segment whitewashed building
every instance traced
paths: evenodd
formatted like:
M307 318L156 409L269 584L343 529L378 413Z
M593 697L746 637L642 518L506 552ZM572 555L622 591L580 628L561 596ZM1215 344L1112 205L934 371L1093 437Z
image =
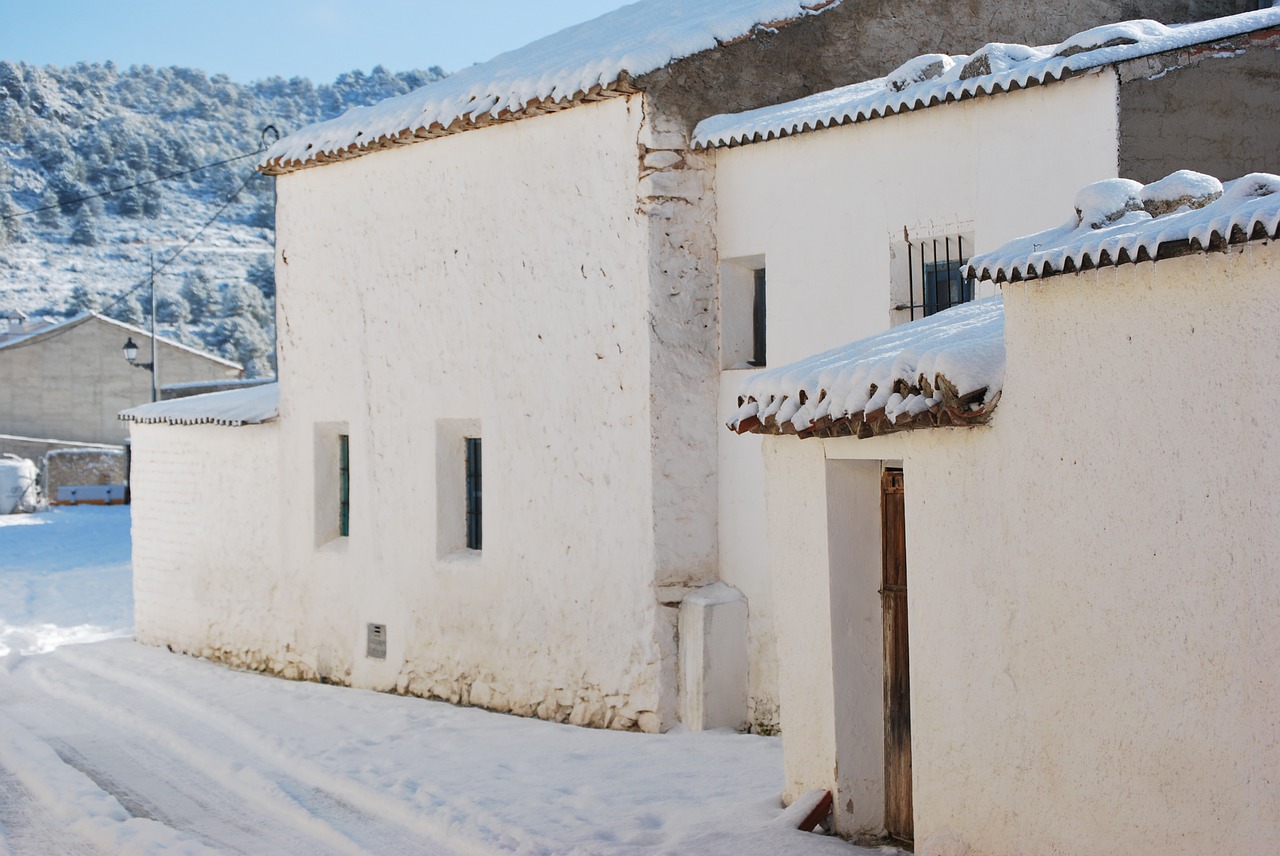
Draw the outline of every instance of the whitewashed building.
M722 439L721 477L738 512L765 498L758 524L741 528L739 548L772 561L787 799L817 788L833 792L836 829L916 840L925 853L1198 852L1212 840L1256 841L1275 836L1275 798L1237 783L1217 802L1209 792L1237 769L1256 782L1275 757L1255 758L1249 747L1276 746L1275 724L1249 711L1231 715L1232 738L1204 781L1190 781L1185 752L1162 768L1161 751L1204 726L1224 684L1245 680L1246 665L1190 672L1175 659L1201 651L1215 662L1278 649L1274 632L1258 624L1227 642L1209 629L1234 608L1255 615L1250 597L1210 596L1203 557L1241 537L1250 545L1241 580L1276 562L1275 544L1251 535L1273 511L1267 476L1222 488L1254 508L1247 520L1207 513L1234 502L1209 485L1194 525L1162 498L1205 483L1204 445L1224 442L1242 458L1265 434L1223 438L1160 397L1226 365L1255 365L1266 340L1245 305L1275 282L1270 245L1064 278L1000 297L992 281L965 284L963 259L1066 219L1077 188L1121 173L1153 181L1183 163L1229 178L1274 160L1280 149L1280 107L1271 84L1280 68L1280 11L1268 10L1170 30L1146 21L1099 29L1045 49L993 44L970 56L922 56L887 77L769 109L709 118L695 131L698 144L715 150L725 352L749 354L762 344L747 318L764 314L764 371L725 360L721 412L745 436ZM1169 613L1143 614L1156 579L1177 581L1156 605L1203 603L1210 617L1180 640L1170 636ZM1201 332L1212 327L1212 344L1184 343L1172 316ZM1172 254L1186 220L1153 224ZM1265 242L1277 227L1265 212L1243 234ZM1076 199L1085 212L1106 204L1105 183ZM1139 707L1190 709L1194 728ZM1055 246L1056 232L1019 244L1028 256ZM1275 588L1257 579L1245 588L1274 605ZM1171 195L1168 184L1150 184L1153 213ZM1159 719L1161 738L1120 732ZM1275 700L1273 674L1248 691ZM1168 313L1146 310L1169 287ZM1222 349L1224 360L1209 367L1203 347ZM1164 536L1181 547L1141 553ZM1157 653L1135 641L1143 635L1167 644ZM1142 187L1125 186L1120 215ZM1246 391L1226 412L1248 412ZM1015 389L1025 397L1009 416Z
M195 455L209 436L211 465L232 460L238 442L253 444L251 485L226 515L189 514L215 534L242 539L246 554L230 564L176 545L135 523L138 637L227 662L294 676L427 696L586 725L659 731L673 724L778 727L779 678L773 632L775 547L765 541L763 475L723 438L728 399L722 372L753 359L750 318L760 254L768 258L769 362L806 353L815 339L785 332L808 317L833 344L889 323L889 295L853 288L835 304L786 318L776 290L803 269L781 244L752 241L762 227L726 215L727 207L750 203L751 147L693 148L692 126L705 116L770 104L879 74L944 35L948 49L966 49L988 37L1052 40L1106 19L1108 4L1079 3L1053 22L1010 14L999 32L979 31L994 15L960 15L944 3L930 27L839 2L644 0L401 97L289 135L268 152L262 169L278 177L279 405L270 421L238 426L143 425L136 436L137 520L147 515L144 482L158 493L169 480L171 446ZM1088 142L1116 130L1114 80L1102 71L1062 85L1062 107L1082 110L1086 133L1058 135L1052 190L1115 174L1115 149ZM985 240L1003 239L1056 210L1047 203L1021 215L1002 208L1004 196L973 206L981 181L953 191L941 172L929 186L955 213L932 224L926 204L904 211L908 242L994 223ZM819 197L839 163L812 161L793 175ZM779 234L799 236L779 198L767 202ZM842 277L841 258L812 252L813 272ZM195 397L160 422L200 418ZM844 244L825 213L813 212L812 227ZM1204 4L1160 3L1173 21ZM213 501L185 493L167 500L198 510ZM878 242L899 224L872 220L874 224ZM1011 3L978 3L978 11L1007 10ZM847 146L822 157L850 158Z

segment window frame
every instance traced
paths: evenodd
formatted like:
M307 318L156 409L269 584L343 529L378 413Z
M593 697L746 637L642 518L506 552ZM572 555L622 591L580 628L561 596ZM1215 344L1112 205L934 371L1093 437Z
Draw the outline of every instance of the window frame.
M339 525L338 529L339 537L350 537L350 434L338 434L339 455L338 472L339 476L338 521Z
M482 437L465 437L465 485L466 549L477 551L482 550L483 540L483 492L482 488L483 462Z
M911 322L920 318L926 318L945 310L974 300L975 282L973 277L965 278L959 275L968 259L965 253L965 238L961 233L914 240L907 243L908 299L906 305L898 308L908 310ZM946 284L946 302L939 299L939 284L943 280ZM917 275L919 287L919 302L917 302ZM939 273L946 271L945 281ZM954 258L952 254L953 242L955 249ZM932 261L925 260L932 254Z

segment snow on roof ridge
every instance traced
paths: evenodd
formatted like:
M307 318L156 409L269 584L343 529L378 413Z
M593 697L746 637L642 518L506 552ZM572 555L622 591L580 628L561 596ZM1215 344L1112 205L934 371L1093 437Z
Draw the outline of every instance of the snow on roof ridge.
M1092 72L1117 63L1280 26L1280 6L1171 27L1145 18L1095 27L1056 44L1039 48L992 43L967 56L931 54L914 58L882 78L856 83L785 103L739 113L714 115L701 121L693 131L694 148L710 148L750 144L837 125L870 120L941 104L1053 82Z
M188 425L211 424L234 426L265 423L279 417L279 386L277 382L252 387L155 402L134 407L121 412L118 418L123 421L151 424Z
M1280 176L1255 172L1226 183L1204 174L1183 170L1145 186L1125 179L1109 179L1086 186L1076 195L1076 214L1060 227L1012 240L994 251L970 258L968 275L1000 282L1013 282L1106 266L1151 261L1212 250L1247 241L1280 238Z
M9 338L0 338L0 350L8 348L56 333L94 318L120 328L128 332L150 337L150 332L143 328L114 319L93 310L79 313L64 320ZM245 368L242 365L213 353L190 346L157 333L156 341L241 371Z
M872 436L917 428L982 424L988 421L1001 393L1005 369L1003 300L1000 296L967 303L784 366L754 374L740 387L739 406L727 427L739 433L797 434L802 437Z
M635 91L629 79L657 70L674 61L746 37L761 27L772 29L837 6L843 0L736 0L732 5L719 0L641 0L459 71L421 88L368 107L356 107L335 118L307 126L274 143L258 164L260 171L275 174L362 154L400 142L412 142L524 115L544 104L564 105Z

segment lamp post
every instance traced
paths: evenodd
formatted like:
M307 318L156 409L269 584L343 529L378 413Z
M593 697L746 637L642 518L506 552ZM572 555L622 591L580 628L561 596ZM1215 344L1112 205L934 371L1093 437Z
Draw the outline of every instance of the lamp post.
M151 402L158 400L157 366L156 317L157 302L155 284L154 250L149 249L150 279L149 277L151 310L150 317L151 362L137 363L138 347L129 336L122 349L125 359L134 367L148 370L151 374Z

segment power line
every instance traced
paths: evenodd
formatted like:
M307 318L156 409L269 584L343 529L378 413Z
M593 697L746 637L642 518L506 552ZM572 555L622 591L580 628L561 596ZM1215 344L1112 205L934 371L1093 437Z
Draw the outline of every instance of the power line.
M149 283L154 275L161 272L196 241L211 224L230 206L249 183L261 175L254 170L214 213L211 217L202 224L191 237L157 267L148 277L141 280L131 288L121 293L116 299L97 310L100 314L105 314L131 295Z
M98 314L106 315L108 311L116 307L127 298L151 282L154 276L162 271L195 242L209 226L213 224L234 201L253 179L261 176L254 170L213 214L173 253L151 272L132 287L124 291L111 302L92 311ZM52 333L52 337L47 337L41 341L60 335L67 330L60 330ZM16 343L10 347L18 348L24 347L23 343Z
M257 150L182 171L138 182L134 184L111 188L102 192L59 202L34 209L4 215L0 220L10 220L39 213L44 211L74 206L95 199L169 180L186 176L208 169L256 156L267 150L267 137L269 132L274 134L274 140L279 140L279 132L274 125L267 125L261 131L261 147ZM243 185L233 194L232 199L243 189Z

